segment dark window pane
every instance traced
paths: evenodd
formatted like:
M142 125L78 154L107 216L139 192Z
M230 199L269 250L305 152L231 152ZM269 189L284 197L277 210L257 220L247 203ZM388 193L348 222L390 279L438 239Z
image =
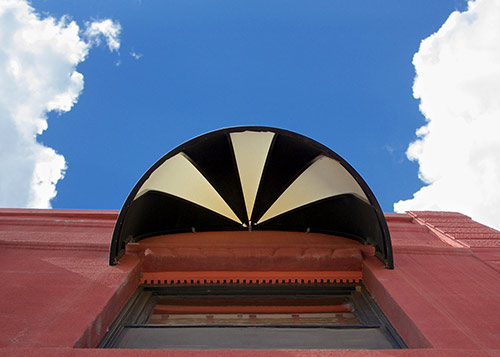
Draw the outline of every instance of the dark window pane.
M288 349L390 349L394 347L379 328L349 328L339 329L317 328L255 328L243 327L221 328L205 328L201 327L183 328L128 327L123 330L119 340L119 348L141 349L145 348L160 349Z

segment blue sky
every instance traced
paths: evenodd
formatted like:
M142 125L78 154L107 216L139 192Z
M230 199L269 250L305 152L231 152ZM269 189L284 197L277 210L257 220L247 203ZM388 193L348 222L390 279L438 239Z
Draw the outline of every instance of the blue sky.
M121 26L119 51L110 51L101 37L101 45L94 39L87 55L75 68L84 78L84 87L69 111L48 113L48 128L36 140L65 157L67 167L64 179L57 182L57 196L51 200L52 208L119 209L135 183L158 158L188 139L222 127L242 125L264 125L288 129L310 137L326 145L342 156L358 171L373 190L384 211L391 212L396 201L410 199L424 184L418 177L419 163L409 161L405 154L409 144L417 139L415 130L426 123L412 92L416 72L412 60L422 41L440 29L453 11L467 11L467 3L461 0L419 1L140 1L58 1L36 0L30 4L42 18L67 16L83 30L89 23L109 19Z
M32 1L34 9L57 17L67 14L79 23L92 19L109 18L119 21L122 27L120 54L111 53L104 47L92 49L88 59L77 67L85 77L85 88L74 108L69 113L50 115L49 129L38 139L63 154L68 162L66 176L57 186L58 194L52 202L54 208L95 208L118 209L135 183L149 167L164 154L190 138L221 127L241 125L266 125L288 129L309 136L333 149L351 163L370 185L385 211L392 211L393 202L410 196L421 184L417 177L417 165L408 161L404 155L410 141L415 138L415 130L424 123L411 89L415 73L411 62L421 40L437 30L453 10L464 6L464 2L454 1L321 1L313 5L305 1L285 3L278 1L155 1L96 1ZM137 60L131 56L131 51L143 55Z

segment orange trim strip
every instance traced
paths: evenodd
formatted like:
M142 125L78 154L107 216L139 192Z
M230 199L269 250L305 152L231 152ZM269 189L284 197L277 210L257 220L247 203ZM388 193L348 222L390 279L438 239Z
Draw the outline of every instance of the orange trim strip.
M359 283L362 279L362 272L358 271L338 271L330 272L326 271L306 272L259 272L237 271L195 271L191 272L181 271L175 272L142 272L141 284L159 285L168 284L281 284L285 283L302 284L333 283Z

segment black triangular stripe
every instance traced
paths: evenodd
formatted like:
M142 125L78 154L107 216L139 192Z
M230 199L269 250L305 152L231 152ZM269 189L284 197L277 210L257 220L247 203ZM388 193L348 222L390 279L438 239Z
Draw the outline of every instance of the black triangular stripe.
M246 211L242 189L231 143L228 134L221 133L218 135L212 135L205 138L201 141L185 147L183 151L189 158L193 164L202 174L222 197L240 220L246 223L247 219Z
M144 238L145 235L150 236L161 234L174 233L190 232L194 230L198 232L204 231L225 230L243 230L241 225L213 211L178 197L161 192L155 191L149 191L133 201L128 211L122 230L123 237Z
M312 203L287 212L262 223L252 229L257 230L275 230L306 231L338 235L356 239L360 241L375 245L377 250L384 251L384 245L382 234L374 208L353 194L344 194L317 201Z
M281 134L277 134L274 139L264 170L257 195L251 219L252 222L257 222L286 189L310 164L321 152L319 149L311 145L306 144L300 140Z

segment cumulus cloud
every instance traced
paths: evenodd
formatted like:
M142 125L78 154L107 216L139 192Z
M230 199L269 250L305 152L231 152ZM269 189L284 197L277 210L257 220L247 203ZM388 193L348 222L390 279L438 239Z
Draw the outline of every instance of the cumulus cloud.
M419 178L427 184L414 194L412 199L399 201L393 206L396 212L412 210L447 210L458 211L471 216L475 220L500 229L500 0L478 0L469 2L467 12L454 11L438 31L423 41L413 60L416 76L413 88L414 97L420 100L420 109L427 121L426 125L417 130L418 139L409 146L406 157L419 163Z
M82 38L79 26L65 17L58 20L51 17L41 18L24 0L3 0L0 4L0 186L0 207L25 207L46 208L50 207L50 200L56 196L56 183L63 178L67 166L64 157L51 148L45 146L37 141L37 136L47 129L47 113L51 111L66 112L76 103L84 85L83 75L75 70L77 65L85 59L93 42ZM119 49L118 32L115 36L104 27L102 35L114 39L107 45L114 50Z

